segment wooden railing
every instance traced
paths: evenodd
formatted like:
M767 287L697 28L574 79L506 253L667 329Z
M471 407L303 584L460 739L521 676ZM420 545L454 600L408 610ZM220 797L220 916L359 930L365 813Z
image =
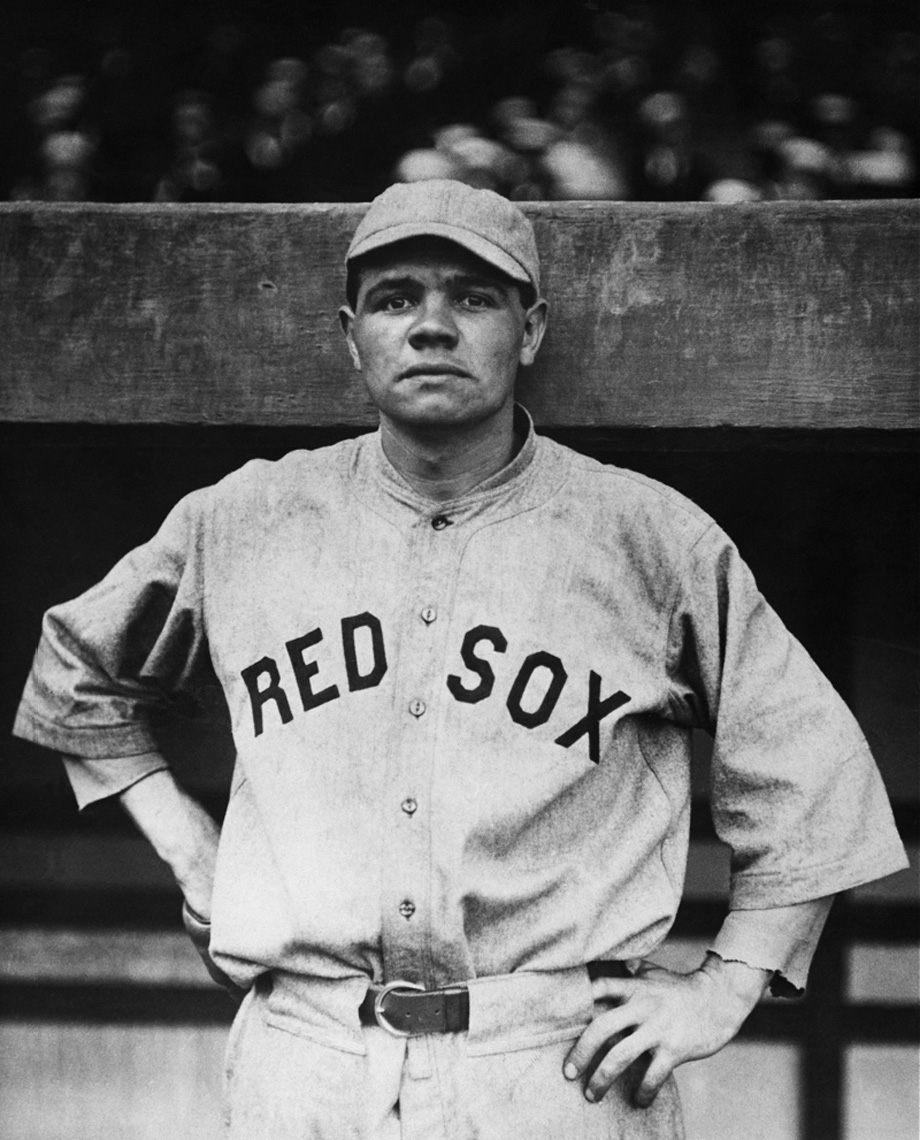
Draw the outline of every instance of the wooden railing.
M552 321L541 358L521 384L525 401L542 425L677 428L903 429L920 425L917 364L920 327L917 268L920 203L898 202L730 205L574 203L528 205L541 250ZM247 206L0 205L0 421L364 426L373 422L372 410L341 346L336 313L343 294L342 255L362 205Z

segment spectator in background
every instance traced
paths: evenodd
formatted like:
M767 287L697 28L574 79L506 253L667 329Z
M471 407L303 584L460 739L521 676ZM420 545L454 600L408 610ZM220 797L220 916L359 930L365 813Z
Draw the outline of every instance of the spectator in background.
M509 21L499 13L470 17L461 9L388 26L385 32L354 24L315 38L293 18L208 25L205 11L189 10L189 27L171 42L153 35L136 43L114 22L99 33L83 27L78 68L41 43L19 56L19 111L10 111L7 196L27 200L292 201L369 199L391 181L450 176L521 199L745 200L791 198L906 196L918 193L916 108L920 35L896 15L872 14L833 2L815 14L781 6L729 12L712 2L678 10L649 3L618 3L596 13L576 4L555 24L552 4L536 2ZM284 52L265 52L267 41L287 44Z

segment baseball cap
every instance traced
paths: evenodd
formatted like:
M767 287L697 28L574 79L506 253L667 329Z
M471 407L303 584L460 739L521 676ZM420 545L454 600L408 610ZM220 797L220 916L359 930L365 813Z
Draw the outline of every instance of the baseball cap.
M458 181L442 179L393 184L375 198L356 229L346 256L346 264L362 255L410 237L431 235L447 239L463 247L515 280L532 284L538 295L540 290L539 260L532 224L515 204L491 190L475 188Z

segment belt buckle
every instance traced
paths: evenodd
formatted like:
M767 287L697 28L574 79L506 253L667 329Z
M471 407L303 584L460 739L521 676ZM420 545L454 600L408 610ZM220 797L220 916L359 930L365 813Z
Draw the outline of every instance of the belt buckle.
M383 986L375 996L373 1007L374 1016L377 1024L392 1036L399 1038L409 1038L412 1032L399 1029L387 1021L383 1008L383 1004L388 994L394 991L413 991L424 992L424 986L406 981L397 980Z

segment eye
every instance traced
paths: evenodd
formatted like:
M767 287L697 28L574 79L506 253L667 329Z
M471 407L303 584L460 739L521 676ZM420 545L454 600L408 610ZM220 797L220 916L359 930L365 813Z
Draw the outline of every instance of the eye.
M411 303L410 298L403 294L392 294L381 299L379 306L380 309L386 312L401 312L407 309Z
M474 292L463 293L460 299L462 304L467 308L475 311L486 309L492 306L492 299L484 293Z

